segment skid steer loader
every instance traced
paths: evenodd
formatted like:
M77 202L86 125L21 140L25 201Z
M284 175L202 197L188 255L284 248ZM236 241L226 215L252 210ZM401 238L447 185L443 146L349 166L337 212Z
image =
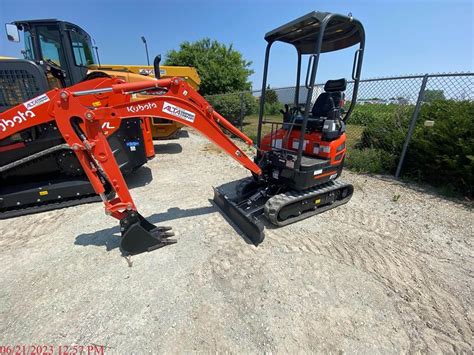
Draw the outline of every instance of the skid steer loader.
M49 210L89 202L101 200L95 193L74 153L64 141L54 122L45 123L0 140L0 219ZM0 113L22 102L27 114L46 97L41 95L53 88L62 88L88 79L85 63L93 60L93 56L90 38L78 28L54 21L42 20L7 24L7 35L10 40L20 41L18 26L24 26L25 52L26 59L0 58ZM136 170L155 155L151 132L148 122L138 117L121 120L108 120L103 122L103 128L123 173L128 174ZM90 105L97 105L109 104L90 96ZM17 109L16 121L23 120L22 111ZM1 129L16 122L2 122ZM68 31L67 36L59 30L61 26Z
M64 89L49 91L44 97L36 98L32 107L20 105L0 114L0 140L16 135L32 127L54 121L66 143L76 154L93 187L103 200L106 213L120 221L122 253L131 255L153 250L173 243L171 227L155 226L139 214L101 127L103 122L115 118L126 118L138 113L152 117L160 116L193 127L252 173L252 178L243 182L232 197L218 188L215 189L214 201L254 244L260 244L264 238L262 215L278 226L285 225L339 206L352 198L353 186L336 180L340 175L345 154L345 124L355 104L360 78L365 40L364 29L359 21L350 16L319 12L312 12L266 34L267 45L262 88L256 158L251 160L226 134L225 130L252 146L253 142L212 108L210 104L181 78L163 79L133 83L122 83L106 78L100 78ZM284 113L284 121L269 134L262 138L262 125L275 123L265 121L263 111L271 45L278 41L288 43L296 48L298 58L296 83L300 87L301 60L303 55L310 55L306 78L307 97L304 111L296 106ZM354 58L352 78L354 82L350 107L343 113L341 100L346 85L345 80L327 81L325 91L316 101L316 108L310 106L320 54L350 47L358 45ZM138 102L130 102L129 98L134 92L161 92ZM97 107L89 105L91 95L111 103ZM116 192L115 198L109 198L106 193L108 185ZM299 103L298 90L294 102Z
M68 22L55 19L39 19L37 20L23 20L14 22L8 26L16 27L23 31L25 48L24 53L25 58L36 62L47 59L60 68L66 73L63 86L69 86L82 80L86 77L91 78L102 76L108 76L121 79L127 82L134 82L152 79L156 76L152 66L100 64L98 57L98 48L92 45L92 40L89 34L78 25ZM145 122L152 135L153 139L167 139L179 136L179 132L183 126L177 122L166 120L162 118L153 118ZM200 78L195 68L182 66L160 66L160 70L156 77L182 77L196 89L199 89ZM94 47L96 50L97 58L94 54Z

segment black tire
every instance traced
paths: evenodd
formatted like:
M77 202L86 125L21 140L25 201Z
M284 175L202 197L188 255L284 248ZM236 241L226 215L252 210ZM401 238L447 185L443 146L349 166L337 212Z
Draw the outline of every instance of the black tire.
M83 82L99 78L111 78L111 76L106 73L98 71L93 71L95 72L88 73L84 79L80 81Z

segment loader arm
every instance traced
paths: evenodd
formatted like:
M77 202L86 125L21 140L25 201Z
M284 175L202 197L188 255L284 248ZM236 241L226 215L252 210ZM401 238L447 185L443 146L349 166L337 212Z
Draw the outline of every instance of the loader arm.
M60 90L54 109L54 114L57 125L66 142L75 152L94 189L102 198L107 213L120 220L122 235L122 250L130 254L135 254L164 246L174 241L166 238L171 235L167 228L157 228L148 222L139 214L123 177L101 127L103 122L111 119L141 116L160 117L179 122L197 130L243 166L257 175L261 175L261 169L225 133L223 129L228 130L249 145L253 144L252 140L246 136L213 109L211 105L185 81L179 78L120 84L114 84L109 87L92 90L73 91L69 89ZM114 96L121 97L144 91L150 94L159 93L143 100L130 102L116 98L119 104L96 108L84 105L81 96L108 94L113 102ZM104 181L108 182L116 193L116 197L109 201L105 194Z

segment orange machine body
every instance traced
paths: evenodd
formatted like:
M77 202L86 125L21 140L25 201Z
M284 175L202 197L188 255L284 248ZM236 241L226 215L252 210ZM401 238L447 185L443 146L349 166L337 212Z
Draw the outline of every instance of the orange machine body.
M312 156L327 160L329 161L329 167L324 171L318 174L314 175L314 179L325 180L334 179L336 174L340 171L343 163L346 152L346 137L345 133L336 139L331 141L326 141L322 139L322 132L318 131L314 131L305 133L304 141L303 153L308 156ZM260 147L262 151L269 151L275 148L283 148L296 154L299 146L300 130L295 130L279 129L265 136L262 139Z

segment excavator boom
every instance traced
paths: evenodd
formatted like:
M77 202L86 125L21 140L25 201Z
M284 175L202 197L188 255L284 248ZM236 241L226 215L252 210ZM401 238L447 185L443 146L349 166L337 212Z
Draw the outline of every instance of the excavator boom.
M129 193L126 185L102 133L101 122L116 117L124 118L137 115L153 117L160 116L183 124L195 129L221 148L234 159L257 175L261 174L261 169L223 132L222 127L244 140L248 145L252 145L252 140L246 136L215 111L209 103L188 84L179 78L157 80L153 82L146 81L133 83L114 84L107 88L87 91L62 90L59 95L60 99L55 109L58 127L66 141L76 152L95 190L99 194L103 193L103 185L98 177L100 172L111 183L118 197L111 201L105 201L106 209L115 217L119 219L124 218L124 211L136 208ZM167 92L140 101L122 103L112 106L92 109L81 104L79 97L94 94L108 93L121 96L144 91L162 90ZM85 127L83 136L76 134L75 128L71 123L73 117L81 117ZM90 167L88 159L93 159L93 165L97 165L98 171Z
M89 87L80 84L64 89L55 89L3 113L0 118L0 139L41 123L54 120L67 145L72 148L92 185L96 193L101 196L105 206L106 213L120 220L122 235L122 250L128 254L135 254L155 249L175 242L167 237L172 235L169 227L156 227L147 221L139 214L102 128L104 122L136 116L161 117L184 124L197 130L234 159L257 176L263 172L226 134L225 129L243 140L247 145L253 145L252 141L212 108L210 104L186 82L180 78L172 78L130 83L121 83L115 79L101 79L91 80ZM130 102L131 94L145 91L149 94L147 99ZM115 192L116 197L110 200L106 196L104 189L107 182ZM92 96L98 101L91 100Z

